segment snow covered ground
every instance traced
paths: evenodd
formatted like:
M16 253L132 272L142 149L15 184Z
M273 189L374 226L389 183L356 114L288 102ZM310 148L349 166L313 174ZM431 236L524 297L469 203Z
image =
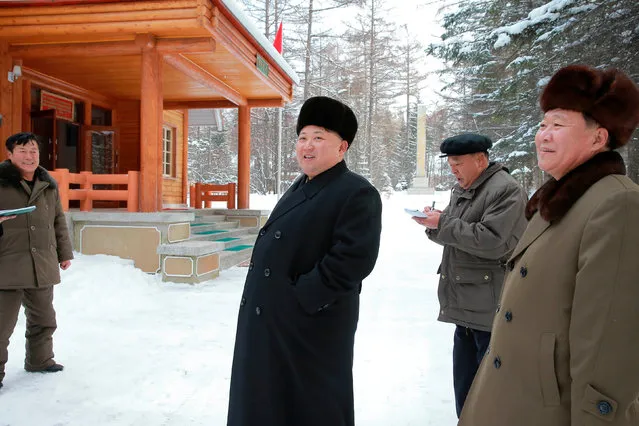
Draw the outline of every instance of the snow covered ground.
M22 313L11 341L4 385L0 392L0 426L202 425L225 426L231 362L238 307L246 269L234 268L224 271L218 279L194 286L165 283L134 268L130 261L113 257L77 255L72 267L62 274L62 284L56 287L55 300L59 327L54 337L55 358L67 368L60 374L27 373L23 369L25 317ZM452 383L452 325L437 322L436 270L441 256L441 248L428 241L421 228L403 211L404 207L421 208L436 199L438 209L447 205L448 193L438 193L434 196L417 196L398 193L384 200L382 243L376 268L363 287L354 365L356 417L357 426L451 426L456 424ZM252 196L252 208L272 208L275 198Z

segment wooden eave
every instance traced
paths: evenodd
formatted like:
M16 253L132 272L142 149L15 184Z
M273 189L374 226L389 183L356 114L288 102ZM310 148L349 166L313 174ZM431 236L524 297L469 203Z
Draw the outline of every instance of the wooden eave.
M163 73L163 96L166 104L177 103L181 106L205 104L209 102L229 102L233 105L269 106L291 101L293 81L234 17L219 0L166 0L113 2L96 0L81 2L69 0L61 3L29 1L16 6L0 8L0 40L8 43L9 54L16 60L20 60L28 73L50 77L101 95L106 103L111 99L140 99L140 76L142 48L156 48L164 58ZM270 65L268 75L264 75L255 65L257 53Z

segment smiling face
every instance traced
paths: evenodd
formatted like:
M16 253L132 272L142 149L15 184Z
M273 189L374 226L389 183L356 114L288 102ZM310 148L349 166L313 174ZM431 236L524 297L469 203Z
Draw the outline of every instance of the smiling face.
M539 167L558 180L572 170L585 162L598 153L607 150L608 131L600 126L595 122L587 121L581 112L559 109L555 109L546 112L535 137L535 141Z
M23 178L28 180L32 180L35 172L39 165L39 157L40 155L38 143L35 141L31 140L22 145L16 144L13 148L13 150L9 152L8 157L12 164L18 168Z
M345 154L348 148L348 142L344 140L336 133L314 125L310 125L303 127L299 134L296 146L296 154L298 163L303 173L307 175L309 180L331 168L343 160Z

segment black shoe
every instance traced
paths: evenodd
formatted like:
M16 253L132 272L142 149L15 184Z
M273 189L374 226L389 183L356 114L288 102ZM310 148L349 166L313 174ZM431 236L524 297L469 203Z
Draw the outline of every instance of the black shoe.
M46 373L54 373L62 371L64 368L64 366L60 364L56 363L54 363L54 364L42 370L41 371L41 372Z
M60 364L56 363L53 364L43 369L33 370L35 369L30 369L25 367L25 370L29 372L50 373L55 373L63 370L64 366Z

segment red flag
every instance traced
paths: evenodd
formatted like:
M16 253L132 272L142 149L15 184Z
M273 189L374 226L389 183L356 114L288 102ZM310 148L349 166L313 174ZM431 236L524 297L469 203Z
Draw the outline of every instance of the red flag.
M276 50L281 54L282 54L283 47L282 46L283 42L282 27L282 22L280 22L273 44Z

